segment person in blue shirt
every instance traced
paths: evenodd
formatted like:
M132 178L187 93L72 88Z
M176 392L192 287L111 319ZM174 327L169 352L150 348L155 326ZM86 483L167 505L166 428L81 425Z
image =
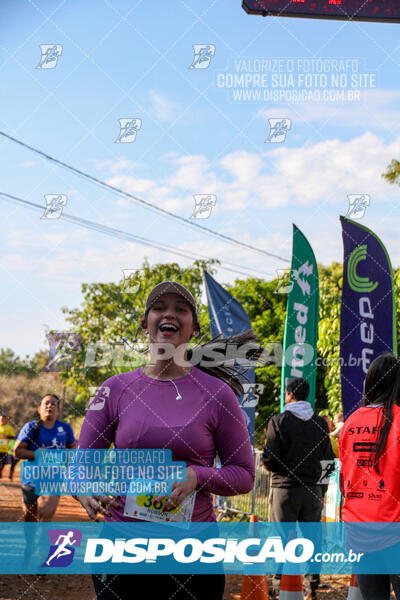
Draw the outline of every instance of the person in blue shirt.
M71 425L57 419L59 412L59 398L54 394L46 394L40 401L38 408L39 420L25 423L18 435L14 447L14 457L34 461L36 450L40 448L52 448L63 449L76 447L76 442ZM51 521L59 503L59 496L39 496L36 492L33 482L24 476L24 470L21 466L21 482L23 502L24 522Z

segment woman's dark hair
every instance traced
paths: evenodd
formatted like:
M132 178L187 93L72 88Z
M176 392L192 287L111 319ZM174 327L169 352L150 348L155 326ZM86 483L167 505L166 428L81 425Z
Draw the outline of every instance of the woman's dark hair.
M30 437L29 440L31 443L35 443L38 436L42 421L40 418L35 421L35 424ZM44 398L48 397L52 397L56 399L56 400L59 406L60 404L60 400L58 396L56 394L52 393L47 393L42 396L40 400L39 399L38 407L40 406Z
M383 404L383 409L381 419L379 425L379 432L372 458L375 471L379 474L379 460L383 455L392 423L392 408L394 404L399 404L400 392L400 361L390 352L386 352L375 358L370 365L366 376L362 401L362 406L366 406L374 404Z
M203 344L199 344L193 348L187 350L187 360L193 363L197 368L210 375L220 379L229 385L236 395L241 395L244 393L243 384L243 378L248 380L246 374L250 367L253 367L261 355L264 349L257 343L257 339L253 329L249 329L240 334L226 337L221 334L214 338L210 341ZM207 360L210 356L214 366L207 366ZM219 361L215 354L217 350L221 351ZM197 362L200 356L201 361ZM237 351L241 348L242 352Z
M38 406L40 406L45 397L50 397L54 398L57 402L59 404L60 404L60 400L58 396L56 394L52 393L47 393L43 395L39 401Z

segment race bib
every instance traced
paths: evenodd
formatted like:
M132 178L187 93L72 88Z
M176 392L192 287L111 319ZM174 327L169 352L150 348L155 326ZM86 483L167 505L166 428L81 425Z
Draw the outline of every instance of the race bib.
M190 522L194 507L196 492L192 492L180 505L169 511L162 510L168 499L167 496L156 502L157 495L133 496L131 495L126 497L124 516L149 521L161 523L170 522Z

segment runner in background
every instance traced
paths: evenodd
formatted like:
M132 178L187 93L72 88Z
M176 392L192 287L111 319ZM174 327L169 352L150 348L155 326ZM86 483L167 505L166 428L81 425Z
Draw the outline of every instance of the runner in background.
M0 415L0 477L2 477L2 473L3 469L7 462L10 442L15 439L15 433L13 428L8 423L8 418L6 412L1 412Z
M321 415L322 417L326 422L328 426L330 434L330 440L333 452L336 458L340 457L339 456L339 445L337 437L333 436L334 425L330 419L327 415Z
M392 354L388 352L379 356L370 364L365 381L362 406L348 417L342 428L339 438L339 448L341 464L340 486L344 499L342 514L343 522L352 523L365 522L365 529L359 530L354 542L359 542L359 547L354 549L362 550L375 564L379 564L382 549L392 548L393 563L398 565L398 537L396 528L389 524L387 530L375 527L368 529L367 523L371 522L375 526L379 523L391 523L400 522L400 361ZM356 574L363 600L389 600L391 583L397 599L400 599L400 575L378 574ZM394 572L399 572L398 566Z
M186 482L176 482L163 509L168 510L178 507L186 500L188 520L196 522L215 522L216 518L212 505L212 494L227 496L246 493L252 489L254 480L254 463L249 435L236 394L243 393L236 366L191 366L191 350L186 349L190 339L200 332L195 301L191 293L179 283L166 281L155 286L147 298L142 326L150 341L150 364L133 371L113 376L102 385L88 409L79 439L79 448L108 448L114 443L116 449L171 449L173 461L186 461ZM222 600L226 578L222 574L212 575L115 575L92 576L98 600L129 600L133 597L153 597L159 600ZM103 513L107 521L138 521L130 505L135 502L135 497L76 496L91 518L96 520L96 513ZM251 331L224 341L255 342L255 334ZM165 359L157 353L159 343L174 352ZM212 467L217 452L221 462L221 469ZM150 507L160 504L156 497L148 496ZM144 519L150 521L155 519L149 508ZM176 360L178 348L185 351L179 354L180 361ZM186 360L182 367L183 356Z
M338 438L340 434L340 432L344 424L344 419L343 412L336 413L333 419L333 426L334 430L331 432L331 436L334 437Z
M25 423L18 435L14 448L14 456L18 459L34 460L36 450L40 448L54 448L63 449L77 447L72 427L67 423L57 420L57 416L59 412L59 398L54 394L46 394L40 401L38 408L39 420ZM23 463L21 469L21 481L24 518L24 522L51 521L59 503L59 496L40 496L35 493L35 488L32 481L24 477Z
M10 466L9 474L9 478L12 482L15 469L16 466L19 461L19 459L15 458L13 454L14 445L16 440L12 439L9 444L8 459L8 461L7 461Z

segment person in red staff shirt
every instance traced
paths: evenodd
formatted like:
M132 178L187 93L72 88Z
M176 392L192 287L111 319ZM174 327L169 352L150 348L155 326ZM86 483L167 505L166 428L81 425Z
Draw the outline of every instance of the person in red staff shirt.
M344 498L342 517L344 522L353 523L361 522L373 524L387 522L391 523L400 521L400 362L393 354L386 352L379 356L371 363L366 376L361 407L351 414L344 423L339 438L339 451L341 462L340 487ZM357 574L358 584L364 600L389 600L391 584L398 600L400 598L400 579L399 575L379 574ZM364 540L363 548L370 557L396 543L396 536L387 535L388 528L381 527L382 535L377 535L376 528L371 530L369 541Z

